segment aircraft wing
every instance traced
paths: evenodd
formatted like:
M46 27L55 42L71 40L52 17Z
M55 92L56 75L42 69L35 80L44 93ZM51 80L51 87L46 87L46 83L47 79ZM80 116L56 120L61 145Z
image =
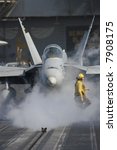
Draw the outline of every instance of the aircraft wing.
M100 66L98 65L94 66L88 66L87 69L86 74L100 74Z
M25 68L12 67L0 66L0 77L5 77L18 76L23 76L25 71Z
M84 66L78 65L75 63L66 63L65 66L69 67L73 67L77 69L79 69L87 72L85 73L87 74L100 74L100 66L99 65L93 66Z
M34 66L36 65L29 67L12 67L4 66L0 66L0 78L3 77L12 77L21 76L25 76L25 74L29 72L34 70L34 69L38 67L39 69L39 66Z
M71 67L82 70L87 71L87 67L78 65L75 63L65 63L64 66L67 67Z

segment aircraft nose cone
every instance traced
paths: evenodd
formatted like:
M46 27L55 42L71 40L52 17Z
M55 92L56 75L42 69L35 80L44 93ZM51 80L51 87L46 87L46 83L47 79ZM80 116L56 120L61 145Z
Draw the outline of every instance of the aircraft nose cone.
M50 83L52 86L56 85L57 82L55 77L49 77L48 79Z

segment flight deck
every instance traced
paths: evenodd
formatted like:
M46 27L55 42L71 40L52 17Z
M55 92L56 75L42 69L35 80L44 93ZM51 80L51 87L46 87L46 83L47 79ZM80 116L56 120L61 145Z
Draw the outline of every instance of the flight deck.
M61 127L51 130L48 131L48 130L44 128L39 130L40 131L33 131L29 129L13 127L10 121L2 120L0 122L0 150L25 150L98 150L100 149L99 132L100 132L99 123L83 122L78 123L67 126Z

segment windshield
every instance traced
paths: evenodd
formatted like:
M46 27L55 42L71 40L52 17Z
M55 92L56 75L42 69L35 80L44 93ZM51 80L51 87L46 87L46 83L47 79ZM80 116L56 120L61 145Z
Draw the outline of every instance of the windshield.
M54 58L52 57L62 58L63 56L62 50L61 47L60 47L57 45L49 45L51 46L47 46L44 51L44 60L48 58Z

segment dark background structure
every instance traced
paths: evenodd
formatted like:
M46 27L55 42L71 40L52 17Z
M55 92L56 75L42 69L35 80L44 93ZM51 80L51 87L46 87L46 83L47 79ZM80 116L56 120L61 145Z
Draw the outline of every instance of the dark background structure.
M20 17L23 21L23 23L28 31L30 32L36 46L41 55L45 47L49 44L55 43L59 45L69 53L70 53L75 49L75 45L80 42L85 30L88 30L92 20L92 19L95 14L95 20L92 28L92 32L94 31L98 33L98 38L96 42L95 40L96 46L97 47L99 47L99 41L100 19L100 1L98 0L0 0L0 40L4 40L8 41L9 45L0 47L0 62L4 61L5 62L14 61L16 60L17 48L18 46L23 49L23 55L24 59L30 56L26 43L17 18Z

